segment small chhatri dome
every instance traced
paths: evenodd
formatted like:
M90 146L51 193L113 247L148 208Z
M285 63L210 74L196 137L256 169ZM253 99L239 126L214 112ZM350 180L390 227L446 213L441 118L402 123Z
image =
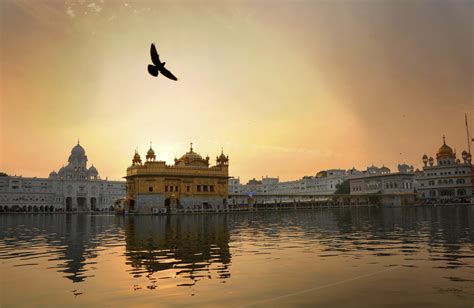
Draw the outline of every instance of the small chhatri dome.
M155 152L152 148L152 144L150 141L150 147L148 151L147 150L147 154L146 157L147 161L154 161L156 158Z
M92 165L88 170L90 176L97 176L98 174L98 172L94 165L92 163Z
M436 154L437 159L448 158L454 158L454 153L452 148L446 144L445 140L445 136L443 136L443 144L439 149L437 155Z
M216 158L217 165L227 165L229 160L228 156L224 155L223 151L223 147L221 150L221 154Z
M140 155L139 155L137 150L135 150L135 152L134 156L132 160L132 164L134 165L139 164L141 164L141 159Z

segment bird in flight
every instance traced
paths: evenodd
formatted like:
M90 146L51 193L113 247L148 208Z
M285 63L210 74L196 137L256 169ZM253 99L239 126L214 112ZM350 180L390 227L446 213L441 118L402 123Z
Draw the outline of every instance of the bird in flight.
M153 65L151 64L148 65L148 71L152 76L157 77L160 73L166 77L173 80L178 80L171 72L164 67L166 63L167 62L161 62L158 54L154 44L152 43L151 45L150 52Z

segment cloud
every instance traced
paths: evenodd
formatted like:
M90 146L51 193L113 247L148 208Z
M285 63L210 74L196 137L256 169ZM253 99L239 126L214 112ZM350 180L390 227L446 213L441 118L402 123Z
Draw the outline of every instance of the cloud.
M95 3L91 3L86 6L91 9L91 11L98 13L102 11L102 7L98 5Z
M70 7L69 6L66 10L66 14L72 18L76 18L74 17L76 16L74 10Z

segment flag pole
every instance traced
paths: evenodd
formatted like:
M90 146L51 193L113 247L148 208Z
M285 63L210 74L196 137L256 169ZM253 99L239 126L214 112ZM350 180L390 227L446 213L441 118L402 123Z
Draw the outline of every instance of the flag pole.
M465 113L465 121L467 137L468 147L468 153L471 154L471 148L470 146L472 141L474 141L474 138L471 140L469 132L469 130L467 118L467 113Z

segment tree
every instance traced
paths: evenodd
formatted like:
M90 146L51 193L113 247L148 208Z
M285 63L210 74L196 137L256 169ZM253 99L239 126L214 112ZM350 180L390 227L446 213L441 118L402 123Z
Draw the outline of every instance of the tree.
M350 187L349 180L345 180L341 183L336 185L336 189L335 194L350 194Z
M9 175L3 172L0 172L0 177L5 177Z

